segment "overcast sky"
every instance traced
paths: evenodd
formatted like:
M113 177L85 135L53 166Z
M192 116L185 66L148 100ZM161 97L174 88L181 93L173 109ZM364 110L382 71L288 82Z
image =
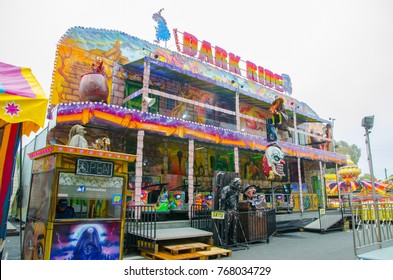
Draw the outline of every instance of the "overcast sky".
M151 16L164 7L162 14L171 30L187 31L201 40L205 40L256 64L277 73L287 73L292 79L293 97L306 103L323 119L335 118L334 136L336 140L343 140L361 148L362 154L358 165L364 173L369 173L364 128L360 126L363 116L375 116L374 127L370 136L374 173L377 179L385 179L385 167L389 177L393 172L393 120L391 116L393 111L393 0L334 0L326 1L260 0L192 1L176 0L166 1L150 0L146 1L118 0L105 1L97 0L88 1L78 0L59 1L41 0L0 0L0 7L0 61L11 64L30 68L49 97L56 49L59 39L70 27L78 26L118 30L153 43L156 23ZM166 47L175 50L173 35Z

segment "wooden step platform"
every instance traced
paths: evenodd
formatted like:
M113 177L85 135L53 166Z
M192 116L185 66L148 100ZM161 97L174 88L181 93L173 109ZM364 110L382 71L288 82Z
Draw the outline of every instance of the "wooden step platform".
M204 256L200 259L207 260L212 258L219 259L223 256L232 256L232 251L230 250L217 247L212 247L211 250L207 251L203 251L197 252L202 255Z
M184 253L188 252L192 253L198 251L198 250L202 251L204 250L208 251L211 250L211 246L207 244L199 242L195 242L193 243L178 244L170 245L164 245L162 246L162 250L170 253L173 255L178 255L180 251L181 252Z
M154 260L196 260L194 259L200 260L219 259L223 256L231 256L233 251L225 249L198 242L192 242L194 243L174 244L170 245L170 244L160 246L160 250L157 252L142 250L140 255L146 258Z

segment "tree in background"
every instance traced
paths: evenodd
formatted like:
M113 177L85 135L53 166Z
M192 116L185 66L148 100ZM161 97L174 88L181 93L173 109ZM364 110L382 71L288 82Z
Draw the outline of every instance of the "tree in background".
M336 147L336 152L340 154L346 155L348 154L353 162L356 164L357 164L361 156L361 149L354 144L350 145L347 142L343 141L339 141L335 143Z
M366 173L359 177L360 180L367 181L371 181L371 175L368 173Z
M340 154L347 155L349 155L352 161L357 165L361 155L361 149L354 144L350 145L347 142L343 141L339 141L334 143L336 148L336 152ZM335 174L335 168L328 168L330 169L326 169L326 174Z

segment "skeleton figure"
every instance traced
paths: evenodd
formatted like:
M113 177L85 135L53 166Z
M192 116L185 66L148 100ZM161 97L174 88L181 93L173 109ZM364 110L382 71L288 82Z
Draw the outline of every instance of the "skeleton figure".
M237 244L237 234L238 212L237 214L239 196L240 192L240 186L241 182L240 178L234 178L230 184L224 187L221 191L220 196L220 200L219 204L220 206L220 210L225 211L227 216L226 234L228 234L228 238L233 244Z
M282 150L277 146L270 146L266 151L264 156L263 159L263 170L264 174L268 177L268 180L273 180L277 177L281 178L281 177L285 176L284 172L283 171L285 162L284 159L284 154Z
M240 178L235 178L230 184L226 186L221 190L220 199L220 210L227 211L233 210L236 211L238 203L240 190L240 186L241 182Z

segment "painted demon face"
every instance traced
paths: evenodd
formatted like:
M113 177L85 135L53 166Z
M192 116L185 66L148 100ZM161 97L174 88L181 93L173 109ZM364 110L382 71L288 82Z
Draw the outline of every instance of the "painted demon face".
M264 174L269 177L267 179L272 180L277 176L281 177L285 176L284 171L283 173L285 161L284 160L284 154L280 148L276 146L270 146L266 151L264 156L263 159L263 168Z

